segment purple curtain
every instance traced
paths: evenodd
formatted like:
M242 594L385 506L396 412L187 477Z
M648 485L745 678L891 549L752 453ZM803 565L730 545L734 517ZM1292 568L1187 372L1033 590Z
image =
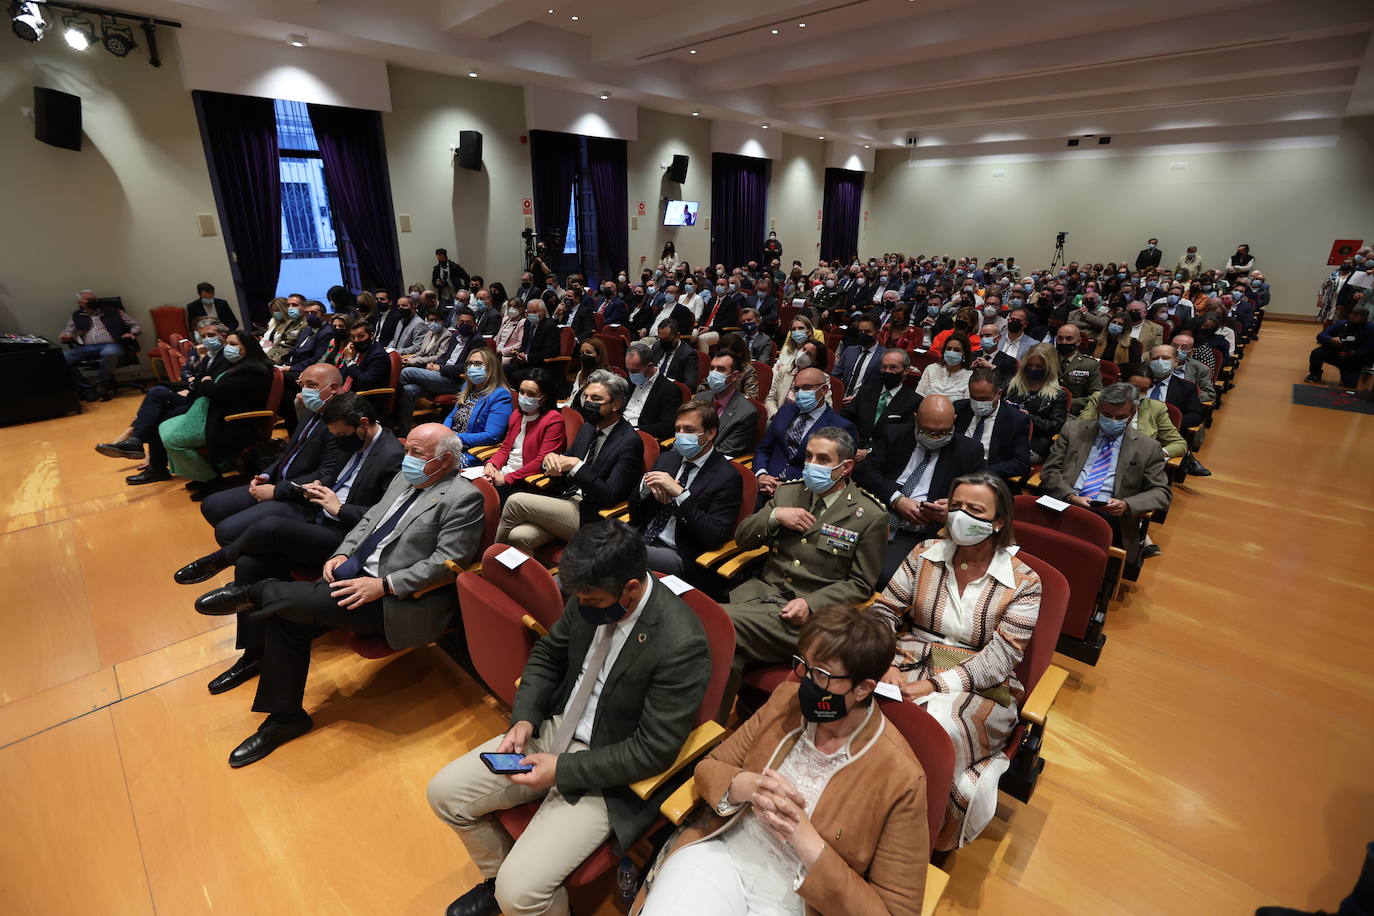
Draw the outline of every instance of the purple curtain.
M598 277L615 276L617 271L628 268L628 231L627 142L622 140L586 138L587 164L594 205L598 247L598 263L595 267Z
M579 156L579 137L561 132L538 130L531 130L530 143L535 230L539 237L547 246L547 263L556 271L562 271L562 254L565 241L573 183Z
M728 270L746 264L750 258L760 258L766 234L767 193L771 161L764 159L714 152L712 159L711 264L722 264Z
M196 90L193 94L208 164L242 316L247 324L266 325L268 318L268 303L275 295L280 266L281 246L280 170L278 142L273 101L266 99Z
M331 205L356 254L360 281L365 289L385 288L397 295L404 287L381 118L377 111L311 104L308 108L320 150Z
M827 168L825 174L822 231L820 246L820 259L833 262L837 259L847 259L857 253L860 218L865 172L834 168Z

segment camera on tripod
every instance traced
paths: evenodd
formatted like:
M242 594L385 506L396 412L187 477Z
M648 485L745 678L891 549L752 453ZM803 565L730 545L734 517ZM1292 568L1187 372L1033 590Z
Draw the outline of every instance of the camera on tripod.
M1056 242L1056 247L1063 247L1066 240L1067 234L1064 230L1057 233Z

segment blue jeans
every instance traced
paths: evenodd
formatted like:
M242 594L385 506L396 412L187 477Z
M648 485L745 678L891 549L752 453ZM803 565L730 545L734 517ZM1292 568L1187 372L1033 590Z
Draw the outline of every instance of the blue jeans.
M98 358L100 362L99 383L112 388L114 371L125 351L123 345L119 343L83 345L64 351L64 356L78 388L84 389L90 387L77 367L77 363Z

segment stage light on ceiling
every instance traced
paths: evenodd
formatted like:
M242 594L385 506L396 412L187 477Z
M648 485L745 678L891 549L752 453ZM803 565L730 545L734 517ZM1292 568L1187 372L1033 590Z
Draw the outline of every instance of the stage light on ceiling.
M64 38L67 44L74 50L83 51L95 43L95 27L87 18L79 17L64 17Z
M304 48L308 43L308 35L303 33L293 33L288 36L288 44L293 47L298 48Z
M32 2L15 2L10 5L12 28L16 36L26 41L37 42L43 38L50 26L44 18L39 5Z
M129 52L136 49L137 45L133 37L132 30L128 27L111 22L105 26L102 42L107 51L113 55L121 58L127 56Z

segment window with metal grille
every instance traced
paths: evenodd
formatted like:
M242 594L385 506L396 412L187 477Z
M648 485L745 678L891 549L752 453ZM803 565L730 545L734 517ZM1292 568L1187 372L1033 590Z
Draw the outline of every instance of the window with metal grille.
M276 100L275 105L280 156L282 239L282 257L277 296L300 293L311 299L325 300L328 288L344 284L346 263L352 260L334 220L324 177L323 164L306 103Z

